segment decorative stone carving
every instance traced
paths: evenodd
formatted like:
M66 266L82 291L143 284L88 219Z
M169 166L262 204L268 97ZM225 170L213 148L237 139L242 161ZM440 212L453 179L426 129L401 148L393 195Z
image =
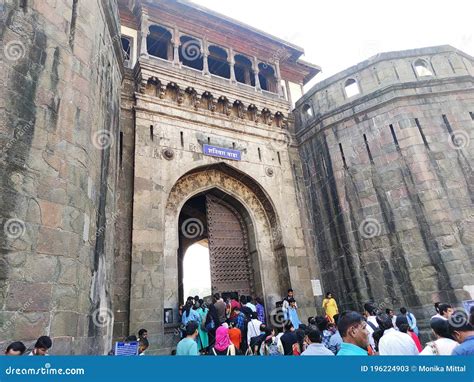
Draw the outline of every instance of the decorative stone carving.
M211 112L215 112L217 108L217 104L214 98L210 98L209 101L209 109Z
M185 97L185 91L183 89L179 89L178 92L177 98L177 102L180 106L181 105L184 103Z
M175 155L174 151L170 148L167 148L162 151L162 153L164 158L169 161L174 159Z
M245 119L244 107L242 103L240 101L237 105L237 114L240 119Z
M229 116L231 115L232 111L232 103L228 102L227 101L224 105L224 110L226 115Z
M268 167L265 171L267 176L272 177L274 176L274 171L273 169Z
M194 109L197 110L200 108L201 102L202 97L201 96L196 94L194 98Z

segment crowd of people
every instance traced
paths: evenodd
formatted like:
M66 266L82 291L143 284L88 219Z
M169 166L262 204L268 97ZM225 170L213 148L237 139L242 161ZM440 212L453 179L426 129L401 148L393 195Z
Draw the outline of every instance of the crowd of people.
M37 339L32 349L27 349L23 342L17 341L12 343L8 345L5 351L5 355L10 356L21 356L26 354L30 356L47 356L49 351L52 346L52 339L48 336L42 336Z
M8 345L4 353L6 356L21 356L25 355L34 356L49 356L49 351L53 345L52 339L48 336L40 336L37 340L31 350L28 349L23 342L19 341L14 342ZM138 337L134 335L129 336L123 341L126 343L135 343L138 345L137 350L137 355L142 356L144 355L149 346L148 335L148 331L145 329L140 329L138 333ZM111 350L107 355L114 355L114 350Z
M455 311L451 305L438 303L434 306L436 313L430 320L431 339L423 347L420 340L416 317L403 306L397 314L393 309L380 310L378 306L372 302L365 303L363 312L348 311L340 313L334 296L328 292L323 302L325 316L309 317L307 323L301 323L298 313L298 307L292 289L269 316L271 323L265 322L265 308L262 299L242 296L238 299L229 297L225 300L218 294L213 296L212 304L208 306L197 296L188 298L180 313L182 318L182 339L177 346L176 355L231 355L325 355L329 356L362 355L474 355L474 309L468 314L462 310Z
M276 304L276 308L268 316L262 299L249 296L227 297L225 301L218 293L214 295L209 305L197 296L188 298L184 306L180 307L181 326L180 330L181 338L173 355L186 356L209 355L213 356L258 355L264 356L317 355L333 356L356 355L364 356L371 355L474 355L474 307L468 314L463 310L454 310L450 304L436 303L434 307L436 314L430 319L431 339L423 347L420 340L416 317L403 306L397 315L393 309L386 309L382 312L376 304L369 302L365 303L363 312L347 311L340 313L334 296L328 292L323 302L325 316L309 317L306 324L301 322L298 313L298 306L294 297L294 292L290 288L286 297ZM52 339L47 336L41 336L30 350L21 342L12 342L5 351L5 355L19 356L27 354L33 356L45 356L52 347ZM137 335L128 336L124 341L138 346L137 355L145 355L149 345L147 329L140 329ZM108 355L114 355L113 349Z

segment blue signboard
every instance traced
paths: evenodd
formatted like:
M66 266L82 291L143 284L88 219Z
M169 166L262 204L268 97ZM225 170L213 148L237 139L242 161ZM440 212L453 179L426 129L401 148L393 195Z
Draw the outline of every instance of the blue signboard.
M138 355L139 343L137 342L131 342L127 343L121 342L117 342L115 345L115 356L134 356Z
M236 161L240 161L241 159L241 151L217 147L209 145L204 145L203 148L203 152L205 155L222 158Z

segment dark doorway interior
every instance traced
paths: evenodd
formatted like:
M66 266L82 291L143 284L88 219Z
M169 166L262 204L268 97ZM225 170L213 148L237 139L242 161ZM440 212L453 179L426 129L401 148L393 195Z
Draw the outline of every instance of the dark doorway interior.
M207 243L209 248L209 256L211 279L211 293L220 293L225 296L254 295L254 276L252 268L248 239L248 227L237 202L227 194L215 190L194 197L185 203L181 211L179 221L180 246L178 252L179 299L182 304L188 296L184 296L184 286L186 274L184 267L184 260L187 250L196 243Z

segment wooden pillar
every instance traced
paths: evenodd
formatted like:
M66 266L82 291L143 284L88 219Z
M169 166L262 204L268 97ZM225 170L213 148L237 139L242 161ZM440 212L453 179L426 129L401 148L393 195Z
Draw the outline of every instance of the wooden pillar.
M180 65L179 50L180 46L181 46L179 30L176 28L175 27L173 34L173 43L172 41L173 47L173 63L178 66Z
M236 83L235 69L235 65L234 52L232 48L230 48L229 51L229 56L228 60L230 68L230 79L232 83Z
M208 47L208 43L207 39L203 39L203 48L202 46L203 54L203 71L204 75L209 76L210 76L208 59L209 55Z
M283 97L284 93L283 92L281 81L282 81L281 76L279 61L277 59L275 62L276 77L277 85L277 92L280 97Z
M140 33L141 37L140 52L140 56L143 57L149 57L147 49L147 36L150 34L149 27L148 13L142 11L141 16L141 22Z
M253 70L255 78L255 87L257 91L262 91L259 77L259 73L258 62L256 57L254 57L253 66L252 70Z

